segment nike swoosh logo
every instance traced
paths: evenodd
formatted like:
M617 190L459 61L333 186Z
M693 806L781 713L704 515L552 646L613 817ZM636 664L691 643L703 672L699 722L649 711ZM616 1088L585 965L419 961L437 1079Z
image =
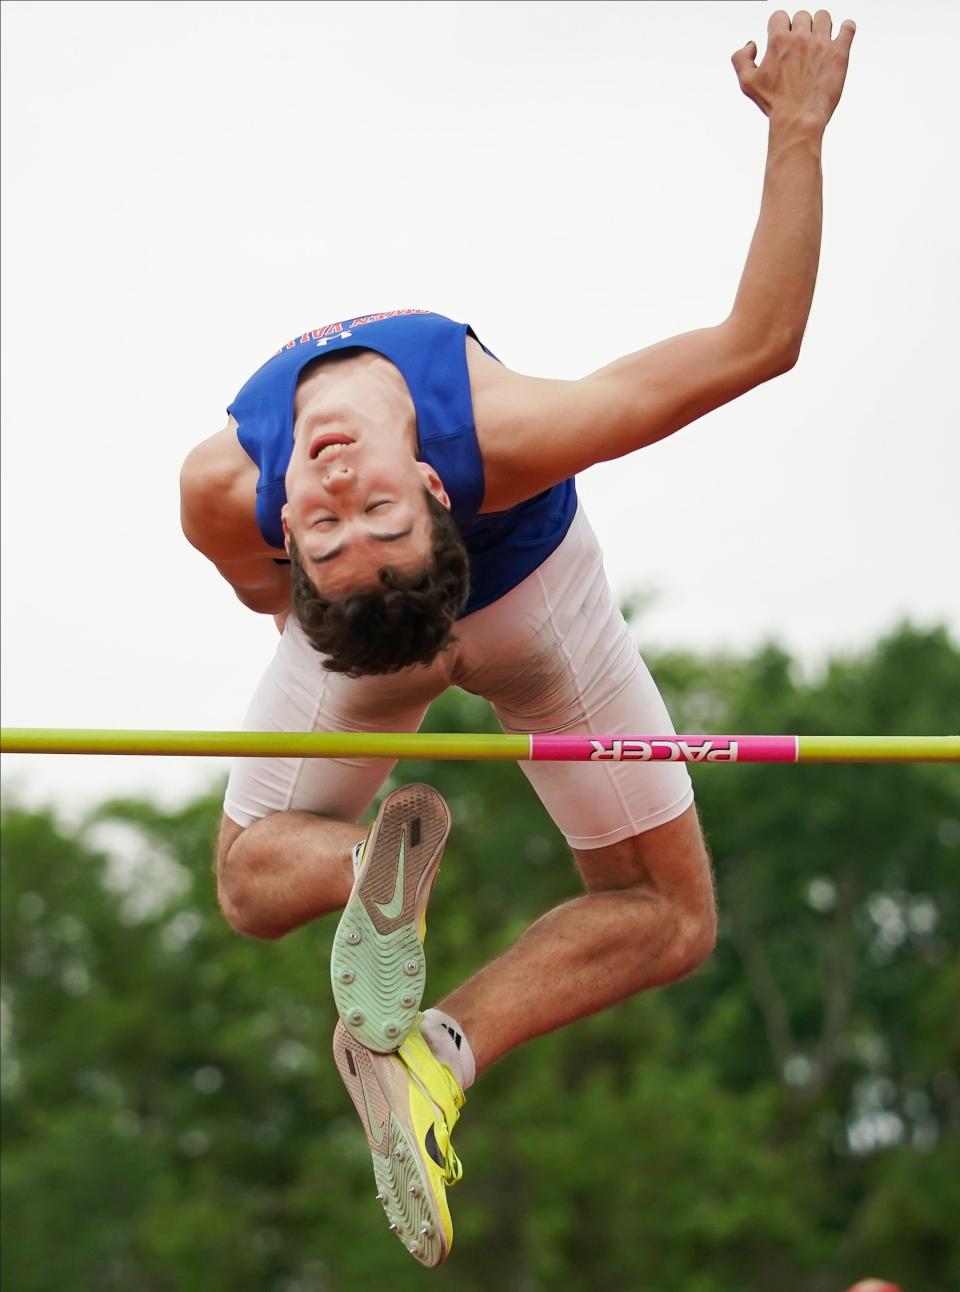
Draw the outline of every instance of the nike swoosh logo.
M403 908L404 892L405 848L405 828L402 828L400 842L395 885L393 895L387 904L373 903L385 918L392 919L398 916Z
M383 1140L386 1129L385 1123L381 1120L377 1123L377 1128L375 1132L375 1118L367 1096L366 1091L361 1079L361 1089L367 1116L367 1122L370 1135L376 1145L380 1146Z
M374 1131L375 1121L374 1114L370 1104L362 1077L358 1072L352 1053L349 1049L345 1049L348 1067L351 1074L359 1084L366 1112L366 1119L369 1132L375 1144L379 1146L383 1139L386 1128L384 1121L379 1120L377 1132Z

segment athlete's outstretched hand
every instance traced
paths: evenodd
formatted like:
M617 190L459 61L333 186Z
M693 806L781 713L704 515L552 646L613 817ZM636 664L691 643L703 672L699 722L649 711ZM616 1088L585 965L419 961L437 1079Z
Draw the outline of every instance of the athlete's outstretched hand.
M832 21L829 12L819 9L812 18L808 11L800 10L791 19L785 11L776 11L769 19L767 49L761 64L756 65L757 45L752 41L733 55L732 60L742 91L770 118L786 116L810 119L826 125L838 103L843 88L855 26L851 19L843 22L836 37L832 39Z

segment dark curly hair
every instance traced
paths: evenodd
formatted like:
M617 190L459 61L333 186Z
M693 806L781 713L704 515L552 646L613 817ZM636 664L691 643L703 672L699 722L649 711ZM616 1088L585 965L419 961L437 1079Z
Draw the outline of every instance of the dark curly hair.
M305 571L292 535L289 539L292 581L292 609L312 646L325 657L324 668L353 677L396 672L415 664L430 665L440 652L455 641L452 628L469 592L469 568L467 552L451 515L429 491L424 490L432 531L432 566L406 574L384 565L378 572L380 588L359 590L340 597L327 598L319 592Z

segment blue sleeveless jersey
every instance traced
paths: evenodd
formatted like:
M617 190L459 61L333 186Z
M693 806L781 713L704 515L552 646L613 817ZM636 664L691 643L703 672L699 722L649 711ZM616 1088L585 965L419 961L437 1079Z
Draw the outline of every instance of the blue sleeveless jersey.
M476 436L466 356L466 335L476 336L469 327L428 311L404 310L362 316L316 329L290 341L253 375L227 410L237 421L239 442L259 469L255 517L265 541L274 548L284 549L280 512L286 499L285 476L293 446L293 406L297 380L305 365L324 354L349 349L368 349L383 355L397 367L406 383L416 411L419 458L434 468L450 497L452 515L464 541L470 564L470 594L461 617L495 602L526 578L555 550L567 532L577 507L574 482L571 478L506 511L479 515L485 488L483 464Z

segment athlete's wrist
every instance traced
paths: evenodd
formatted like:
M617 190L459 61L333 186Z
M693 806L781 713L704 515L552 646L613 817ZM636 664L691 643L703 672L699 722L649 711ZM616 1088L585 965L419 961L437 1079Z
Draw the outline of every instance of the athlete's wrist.
M769 118L768 146L770 150L798 145L820 151L828 119L823 113L808 109L800 110L786 106L780 109L772 111Z

